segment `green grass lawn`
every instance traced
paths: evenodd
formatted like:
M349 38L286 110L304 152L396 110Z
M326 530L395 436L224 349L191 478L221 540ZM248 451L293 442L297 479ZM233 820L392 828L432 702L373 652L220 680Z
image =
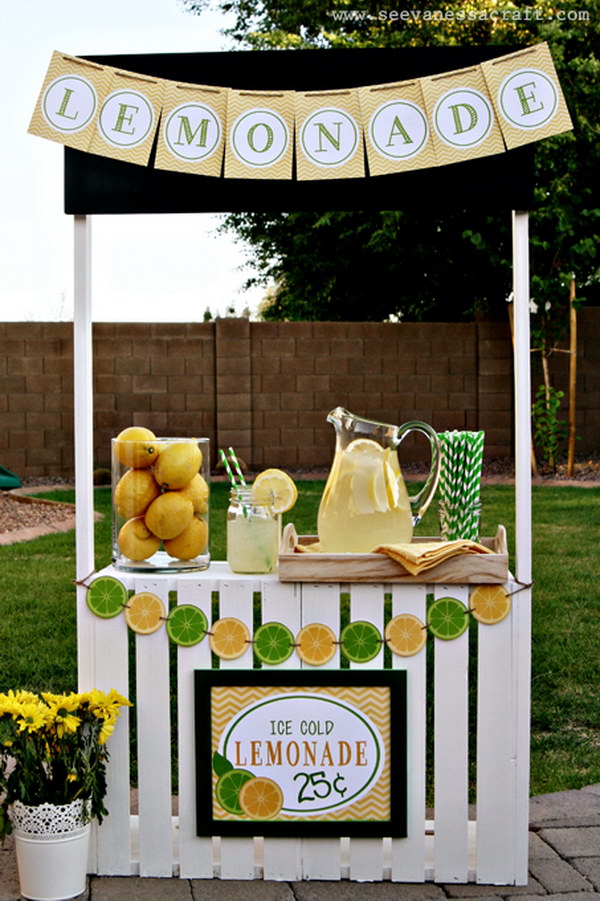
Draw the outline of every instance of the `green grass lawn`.
M600 781L600 630L597 623L600 609L600 555L597 548L600 531L600 488L556 487L533 488L534 562L532 678L532 794L576 788ZM0 547L0 691L14 688L61 691L76 688L75 588L73 583L75 563L74 533L48 535L30 542ZM481 534L493 535L499 522L506 524L511 557L514 561L513 486L484 486ZM300 535L316 532L316 515L323 485L320 481L299 482L299 500L291 515ZM211 485L211 553L214 560L225 558L224 523L229 487L223 483ZM96 569L109 564L111 556L110 488L98 488L95 493L96 509L106 515L96 526ZM431 509L417 533L434 534L438 532L435 512ZM43 497L74 502L74 492L56 491Z

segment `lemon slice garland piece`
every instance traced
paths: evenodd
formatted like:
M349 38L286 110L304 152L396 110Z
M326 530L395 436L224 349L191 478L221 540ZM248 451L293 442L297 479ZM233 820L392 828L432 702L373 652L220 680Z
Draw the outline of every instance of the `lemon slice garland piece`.
M489 625L497 624L507 617L511 609L511 595L503 585L479 585L472 590L469 599L470 610L475 619L482 624Z
M411 614L401 614L388 621L385 628L385 640L392 653L401 656L411 656L417 654L425 645L427 637L426 627L422 620Z
M210 633L210 645L213 652L222 659L229 660L241 657L250 642L250 631L244 622L234 617L226 617L218 620L213 624Z
M139 634L150 634L156 632L165 621L166 613L164 602L155 593L143 591L132 596L124 607L124 615L128 626L135 632Z

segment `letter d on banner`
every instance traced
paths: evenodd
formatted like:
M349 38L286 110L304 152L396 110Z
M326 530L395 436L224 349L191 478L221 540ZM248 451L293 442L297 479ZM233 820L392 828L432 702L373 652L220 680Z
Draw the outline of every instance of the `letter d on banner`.
M244 91L231 90L228 94L227 113L227 132L225 166L225 178L245 178L292 179L293 92L285 91L276 92Z

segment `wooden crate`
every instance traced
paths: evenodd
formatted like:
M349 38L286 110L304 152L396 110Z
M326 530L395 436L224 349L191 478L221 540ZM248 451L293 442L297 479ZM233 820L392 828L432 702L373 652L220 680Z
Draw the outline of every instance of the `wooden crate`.
M342 554L304 553L294 550L297 544L308 546L318 540L316 536L298 536L292 524L288 524L284 530L279 558L279 580L286 582L391 582L414 583L505 583L509 577L505 526L499 525L494 538L481 538L478 542L492 550L492 554L465 554L446 560L418 575L412 575L400 564L383 554ZM435 538L423 537L413 539L414 543L435 541Z

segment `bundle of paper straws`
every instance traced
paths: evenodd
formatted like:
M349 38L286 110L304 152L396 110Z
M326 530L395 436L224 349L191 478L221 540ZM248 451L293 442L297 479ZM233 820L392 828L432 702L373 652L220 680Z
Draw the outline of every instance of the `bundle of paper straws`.
M479 522L481 506L480 494L484 441L485 432L455 431L440 432L439 437L441 449L441 466L439 486L439 501L442 536L449 540L461 539L478 540Z

